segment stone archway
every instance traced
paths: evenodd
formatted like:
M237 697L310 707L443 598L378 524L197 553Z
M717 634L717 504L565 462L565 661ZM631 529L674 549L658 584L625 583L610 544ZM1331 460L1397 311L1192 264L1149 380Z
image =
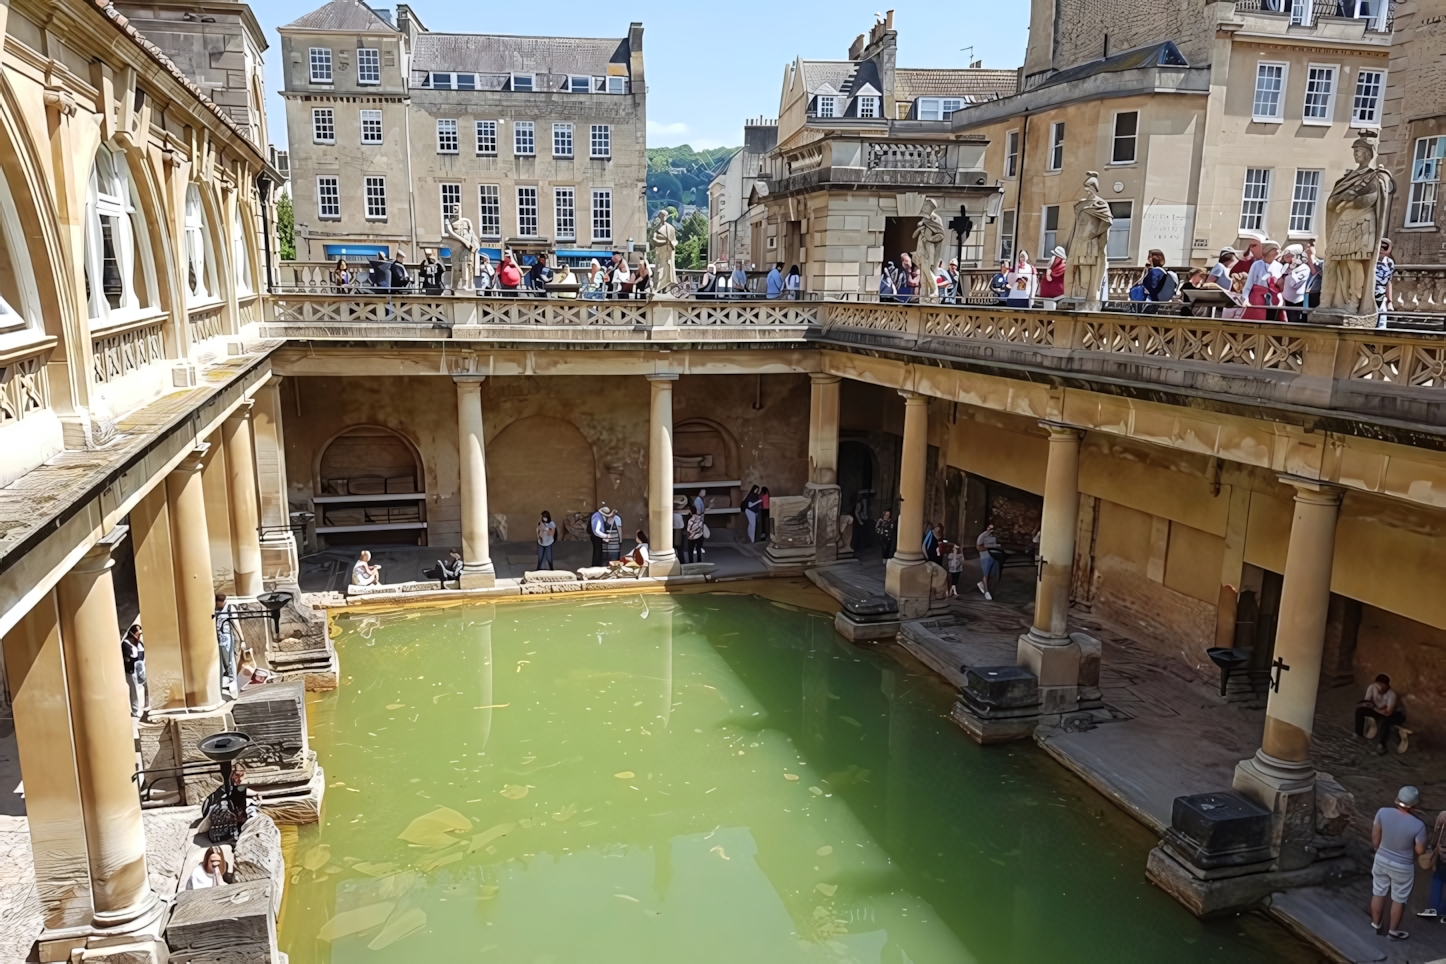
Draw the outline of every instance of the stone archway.
M426 523L426 490L424 469L416 445L399 433L384 427L372 425L353 425L339 433L322 446L316 464L315 488L316 533L326 546L349 544L427 544Z
M543 510L548 510L560 527L571 512L589 513L596 507L597 489L595 461L592 445L576 426L566 420L548 416L528 416L508 424L496 437L488 441L486 454L489 513L506 516L511 541L530 541L535 521Z

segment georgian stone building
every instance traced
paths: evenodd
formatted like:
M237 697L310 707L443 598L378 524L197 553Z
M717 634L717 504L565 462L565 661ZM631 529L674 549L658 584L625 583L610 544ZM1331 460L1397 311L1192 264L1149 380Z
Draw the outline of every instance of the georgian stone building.
M743 146L709 185L709 261L732 262L738 260L758 265L764 252L762 236L767 210L763 204L750 204L757 180L764 175L767 155L777 144L778 125L775 119L757 118L744 123Z
M935 201L946 224L965 206L976 223L982 223L995 188L984 172L984 138L955 136L950 120L1016 87L1015 70L898 68L897 36L891 11L851 44L847 59L828 61L799 58L785 68L779 106L776 148L768 156L765 178L751 191L750 203L767 209L759 225L750 229L750 259L760 266L777 261L801 266L805 291L868 291L877 286L883 263L913 249L913 235L925 197ZM950 230L941 252L946 260L959 254L958 237ZM977 245L965 245L963 263L979 263Z
M985 234L991 259L1022 249L1040 257L1068 239L1086 171L1096 171L1115 220L1107 245L1111 262L1139 265L1152 247L1162 250L1171 264L1205 263L1247 231L1287 243L1323 236L1325 201L1334 182L1354 164L1351 145L1362 130L1378 130L1382 123L1391 32L1384 5L1368 1L1279 3L1274 0L1216 0L1140 7L1111 0L1036 0L1032 7L1029 43L1018 92L954 116L955 133L988 140L984 166L990 183L1003 184L1001 215Z
M356 0L335 0L281 28L290 155L296 211L298 257L302 260L331 260L406 249L415 257L419 247L444 247L443 211L454 211L469 219L495 262L504 246L523 252L548 249L579 260L645 241L646 116L641 23L632 23L626 37L611 39L525 37L431 32L408 5L397 5L395 19Z
M1446 49L1446 3L1441 0L1409 0L1395 5L1394 36L1386 94L1382 138L1382 160L1394 176L1397 192L1392 204L1388 234L1393 240L1393 255L1399 265L1439 265L1446 261L1446 198L1440 190L1446 171ZM1446 303L1446 287L1438 277L1432 299L1437 306Z

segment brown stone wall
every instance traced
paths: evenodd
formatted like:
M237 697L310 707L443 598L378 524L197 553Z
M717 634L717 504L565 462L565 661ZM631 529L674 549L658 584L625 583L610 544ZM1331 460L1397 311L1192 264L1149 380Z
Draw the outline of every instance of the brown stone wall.
M1125 0L1053 0L1034 0L1030 47L1026 70L1032 72L1051 66L1062 69L1141 46L1173 39L1191 64L1208 63L1215 16L1206 0L1191 0L1176 4L1133 4ZM1047 39L1053 39L1049 49L1036 49ZM1049 38L1051 24L1056 25L1053 38ZM1040 42L1033 39L1036 28L1041 36Z
M1361 622L1358 631L1354 666L1356 686L1361 690L1380 672L1390 674L1394 689L1402 695L1410 721L1407 725L1414 730L1439 732L1446 723L1446 632L1372 606L1362 606Z
M1446 223L1439 197L1434 228L1403 230L1409 197L1411 161L1416 138L1446 134L1446 60L1440 53L1446 46L1446 0L1403 0L1393 5L1395 31L1390 60L1383 117L1381 162L1395 176L1397 193L1391 204L1389 233L1394 243L1394 257L1398 264L1440 264L1446 257L1446 245L1441 232Z
M530 540L533 521L544 508L560 521L568 512L589 510L600 499L617 508L628 527L645 526L650 387L642 377L526 377L491 378L483 384L490 512L508 514L510 540ZM460 538L456 395L452 380L438 377L356 378L288 378L284 403L290 502L294 509L309 507L312 495L321 492L320 461L328 442L349 426L371 425L393 430L411 443L420 454L431 545L456 545ZM800 494L807 479L809 380L804 375L681 376L674 389L674 425L702 426L707 437L724 440L731 459L724 466L744 488L714 493L726 504L738 505L749 484L767 485L776 495Z

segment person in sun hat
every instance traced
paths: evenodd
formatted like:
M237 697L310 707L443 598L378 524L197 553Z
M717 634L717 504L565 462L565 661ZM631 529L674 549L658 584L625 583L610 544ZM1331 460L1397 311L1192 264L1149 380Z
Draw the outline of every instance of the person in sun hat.
M1051 301L1064 297L1064 288L1067 269L1067 254L1063 246L1057 246L1052 249L1050 262L1041 274L1039 284L1039 297L1047 301Z
M591 566L596 567L604 566L604 548L607 536L607 520L612 511L606 504L602 502L592 515L589 524L589 537L592 545Z
M1373 819L1372 844L1376 851L1372 869L1372 897L1369 908L1371 926L1379 934L1386 933L1392 940L1405 940L1410 935L1399 927L1413 887L1415 875L1415 856L1425 853L1427 841L1426 825L1413 813L1420 800L1418 788L1404 785L1398 792L1393 806L1380 808ZM1388 924L1385 914L1388 895L1391 902Z

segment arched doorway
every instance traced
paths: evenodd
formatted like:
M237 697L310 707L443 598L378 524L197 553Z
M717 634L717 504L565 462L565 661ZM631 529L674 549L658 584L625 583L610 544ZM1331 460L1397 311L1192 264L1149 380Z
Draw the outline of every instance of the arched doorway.
M874 542L873 524L884 510L892 508L891 501L886 500L887 493L881 491L881 476L878 459L872 448L864 442L852 440L841 440L838 451L838 479L841 501L840 512L855 516L853 543L855 550L870 547Z
M334 437L324 448L317 465L316 534L323 545L366 544L427 544L425 477L419 455L411 442L392 430L376 425L353 426Z
M576 426L567 420L546 416L529 416L510 423L487 445L489 512L507 516L510 538L515 541L530 541L533 524L543 510L549 511L560 527L571 512L589 513L596 505L596 473L592 446Z

